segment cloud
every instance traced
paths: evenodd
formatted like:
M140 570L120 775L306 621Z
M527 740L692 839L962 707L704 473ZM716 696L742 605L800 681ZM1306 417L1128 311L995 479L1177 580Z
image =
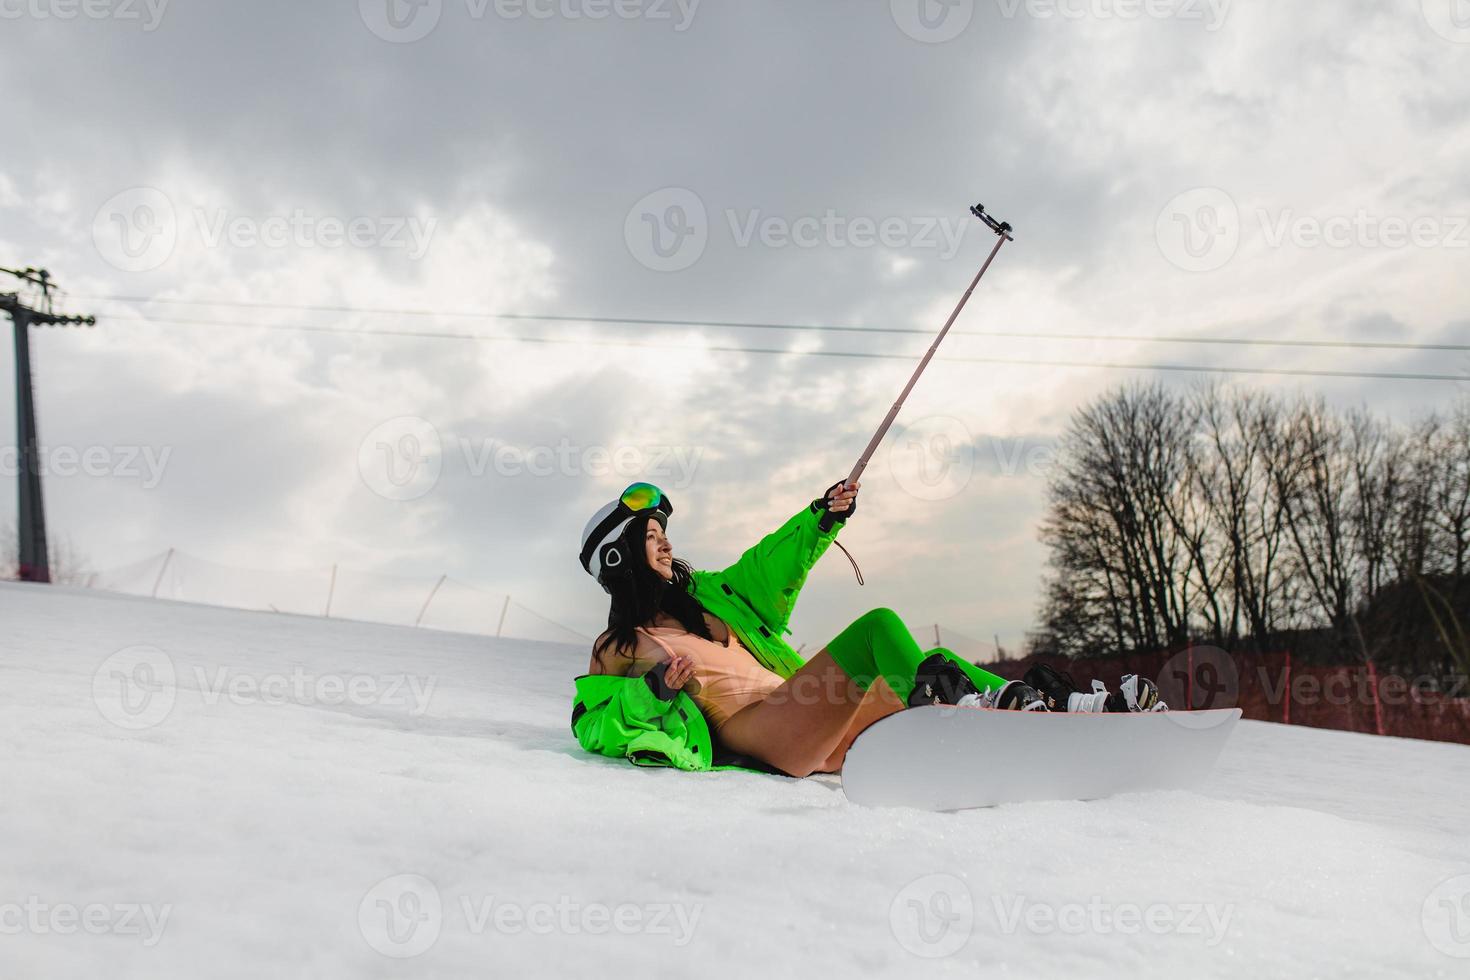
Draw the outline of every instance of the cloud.
M585 516L632 478L610 462L618 451L678 483L674 544L704 564L725 563L848 470L993 241L972 222L951 254L938 230L979 199L1018 229L944 345L944 357L1423 370L1433 356L966 336L978 332L1464 340L1464 252L1445 240L1469 207L1461 46L1435 33L1415 4L1218 4L1219 19L1122 18L1106 3L1067 6L1082 16L1040 15L1046 4L981 3L949 41L908 33L887 4L698 4L682 30L654 18L502 17L489 7L445 0L429 33L408 44L382 38L358 4L169 4L153 29L120 18L6 21L13 45L0 77L19 96L0 108L7 131L45 134L8 146L0 191L6 264L46 264L74 293L67 306L103 317L95 331L40 334L35 342L42 441L172 448L165 479L149 491L126 479L50 480L51 517L96 564L121 563L174 544L241 565L362 568L480 583L588 631L606 612L571 555ZM815 576L797 623L801 636L824 637L873 604L1013 646L1034 613L1044 472L1005 471L1015 447L1044 449L1075 406L1126 376L1116 370L934 362L865 477L865 507L843 538L871 571L861 592L835 551ZM412 500L362 469L384 431L413 437L420 418L438 437L434 485ZM916 328L921 336L365 313L370 308ZM139 187L164 195L176 242L158 263L98 246L98 234L136 217ZM698 203L703 243L680 271L660 271L628 229L679 234L691 211L635 211L647 199ZM943 447L897 441L937 419L956 420L972 453L972 474L944 497L925 487ZM1457 387L1323 380L1314 389L1410 414ZM1367 241L1389 219L1438 221L1439 243L1394 247ZM336 310L123 303L107 294L344 308ZM236 322L502 338L392 337L236 326ZM900 353L913 361L808 356L831 350ZM1343 247L1311 239L1346 223ZM389 456L420 444L383 438ZM366 238L337 243L354 220Z

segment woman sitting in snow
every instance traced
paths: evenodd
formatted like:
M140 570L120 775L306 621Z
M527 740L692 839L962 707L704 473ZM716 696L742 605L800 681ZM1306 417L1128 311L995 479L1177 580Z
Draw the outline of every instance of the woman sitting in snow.
M730 764L768 768L795 776L838 771L851 744L864 728L891 713L923 703L1025 710L1137 710L1154 707L1158 694L1150 682L1127 676L1120 694L1076 692L1069 678L1046 669L1026 675L1030 684L1002 679L941 648L924 652L892 609L876 608L859 618L806 662L782 639L805 577L855 510L859 484L834 486L722 571L696 571L674 556L665 529L673 506L657 487L640 482L594 514L582 533L581 564L612 597L607 630L595 641L588 673L577 678L571 725L583 749L644 764L699 770Z

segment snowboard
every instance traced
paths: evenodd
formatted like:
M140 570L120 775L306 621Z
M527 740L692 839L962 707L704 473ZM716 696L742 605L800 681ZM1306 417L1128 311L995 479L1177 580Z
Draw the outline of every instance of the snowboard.
M854 803L871 806L900 806L945 811L1037 800L1090 800L1126 792L1186 788L1207 778L1242 712L1239 708L1163 712L1080 714L1014 711L934 705L906 709L883 718L862 732L848 751L841 773L843 793Z

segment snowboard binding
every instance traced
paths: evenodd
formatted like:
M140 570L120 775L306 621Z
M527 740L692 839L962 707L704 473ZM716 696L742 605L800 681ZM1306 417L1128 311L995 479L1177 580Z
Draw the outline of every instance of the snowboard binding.
M1079 713L1123 713L1167 710L1167 706L1161 699L1157 685L1151 680L1135 674L1124 674L1117 692L1111 692L1099 681L1093 680L1091 692L1081 692L1070 674L1045 664L1036 664L1024 674L1024 681L1040 692L1049 710Z
M1010 710L1047 710L1040 693L1021 681L1010 681L998 688L981 692L959 666L942 654L933 654L921 663L916 672L914 689L908 699L908 707L937 704Z

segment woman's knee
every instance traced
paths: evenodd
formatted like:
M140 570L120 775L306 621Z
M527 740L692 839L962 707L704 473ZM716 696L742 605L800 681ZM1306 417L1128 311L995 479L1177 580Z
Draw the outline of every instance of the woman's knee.
M887 607L875 607L859 618L871 629L875 631L888 632L898 629L906 629L901 617L892 609Z

